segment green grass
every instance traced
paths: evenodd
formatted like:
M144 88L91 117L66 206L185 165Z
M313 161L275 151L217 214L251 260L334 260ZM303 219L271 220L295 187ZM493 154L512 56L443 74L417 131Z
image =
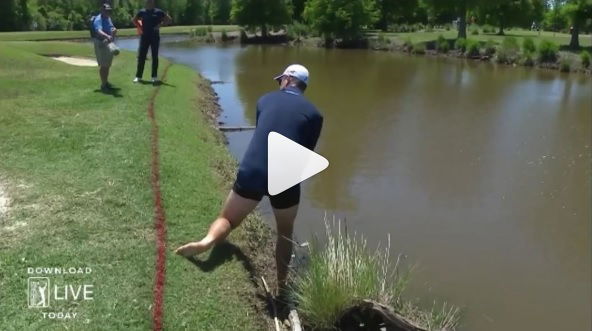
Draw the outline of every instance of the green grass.
M53 40L57 40L80 39L89 38L89 30L83 30L81 31L33 31L11 32L0 32L0 41L30 41ZM192 29L203 27L204 29L208 26L171 26L161 28L161 34L189 34ZM214 32L220 32L224 30L228 32L233 31L237 31L239 28L235 25L214 25L212 28ZM118 30L118 36L122 37L127 36L136 36L136 28L125 28Z
M71 66L38 54L57 54L92 56L92 50L88 45L64 42L0 42L0 167L0 182L11 201L8 214L0 220L0 330L145 330L151 328L151 311L155 256L153 221L153 198L150 183L150 125L146 112L148 98L155 88L150 85L132 85L136 55L125 52L114 59L111 82L120 88L120 98L96 92L99 85L97 68ZM161 182L168 224L167 273L165 295L165 328L172 330L223 330L238 326L245 329L261 329L260 317L252 306L254 299L248 273L235 255L228 256L218 268L205 272L171 252L177 245L201 236L217 212L225 193L226 181L216 168L221 164L232 165L229 156L205 121L196 99L202 95L196 84L201 81L196 73L183 66L173 65L156 101L156 112L160 127ZM27 308L27 267L92 267L93 273L84 276L64 275L51 281L94 284L94 300L85 302L54 303L49 311L78 311L78 318L68 321L44 320L39 310ZM162 59L162 69L168 63Z
M417 325L432 330L454 330L459 320L459 308L446 306L433 307L431 311L423 311L410 301L401 298L409 279L411 269L403 270L399 258L393 266L389 255L390 247L390 239L385 248L369 253L365 238L349 234L337 223L329 224L325 219L326 237L322 239L316 238L311 248L308 264L293 277L292 293L304 322L315 330L332 330L345 310L367 299L391 306L395 311L412 321Z
M521 45L524 38L531 38L538 44L541 40L546 39L554 42L559 45L564 46L569 45L571 35L562 33L557 33L546 31L541 32L540 35L537 31L533 31L522 29L512 29L510 30L506 30L505 36L500 36L494 33L481 33L478 35L471 35L469 31L467 31L468 37L480 41L485 41L491 39L498 43L501 43L503 39L510 36L516 38ZM395 33L384 33L388 36L394 38L397 42L402 44L405 40L409 39L414 43L432 41L437 39L439 35L443 35L447 39L456 39L458 32L455 30L436 30L429 32ZM581 34L580 37L580 43L582 47L592 47L592 42L589 35Z

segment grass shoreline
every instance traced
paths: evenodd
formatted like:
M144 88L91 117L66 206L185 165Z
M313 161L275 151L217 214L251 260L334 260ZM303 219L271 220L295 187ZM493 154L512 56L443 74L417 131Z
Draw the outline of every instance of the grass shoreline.
M153 296L155 236L153 218L153 198L150 186L150 125L146 111L148 98L153 89L152 85L132 84L135 55L125 51L115 59L112 71L112 83L122 89L110 95L99 92L96 68L71 66L41 55L46 54L93 57L90 45L65 42L0 42L0 80L0 124L1 182L10 202L8 214L0 218L0 296L0 330L109 329L141 330L150 328ZM189 67L173 64L155 102L156 118L158 122L162 194L167 218L166 287L164 293L164 326L168 329L200 328L215 330L235 328L238 324L248 329L264 329L268 322L263 300L258 299L259 289L253 278L271 270L263 268L270 257L261 254L270 237L269 228L253 215L246 226L232 234L231 242L220 246L194 264L173 254L172 249L205 233L210 222L216 215L229 187L235 164L211 122L206 120L206 107L215 108L215 97L206 88L209 84ZM92 274L49 276L56 284L85 282L95 285L94 301L57 302L48 309L27 309L27 267L87 266L93 269ZM48 311L77 312L78 318L64 320L42 318L41 314ZM162 69L169 63L163 58Z

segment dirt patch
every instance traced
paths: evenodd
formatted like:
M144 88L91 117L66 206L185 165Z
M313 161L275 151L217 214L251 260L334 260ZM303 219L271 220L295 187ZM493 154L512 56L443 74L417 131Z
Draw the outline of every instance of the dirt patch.
M88 58L77 57L59 56L52 56L50 57L54 59L71 65L80 66L93 67L97 67L98 65L96 61L96 60Z

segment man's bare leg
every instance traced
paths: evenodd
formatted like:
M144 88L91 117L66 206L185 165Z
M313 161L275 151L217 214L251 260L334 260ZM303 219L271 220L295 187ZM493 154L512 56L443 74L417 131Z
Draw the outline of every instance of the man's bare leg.
M254 210L259 201L244 198L240 196L233 191L231 191L228 196L220 215L211 225L207 234L203 239L197 242L192 242L177 248L175 252L180 255L187 257L193 256L204 252L208 250L216 243L223 241L229 235L233 228L238 227L247 215Z
M104 85L108 82L108 78L110 69L110 67L104 66L99 67L100 77L102 85Z
M285 287L288 273L288 267L291 257L293 249L292 238L294 223L298 209L298 205L284 209L273 209L276 221L277 230L276 255L276 262L278 285L279 291Z

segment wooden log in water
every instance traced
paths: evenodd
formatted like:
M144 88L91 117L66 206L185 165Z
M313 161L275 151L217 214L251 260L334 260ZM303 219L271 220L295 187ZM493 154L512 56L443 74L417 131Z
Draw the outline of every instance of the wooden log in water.
M223 132L246 131L244 130L254 130L255 128L255 126L222 126L218 128L218 129Z

